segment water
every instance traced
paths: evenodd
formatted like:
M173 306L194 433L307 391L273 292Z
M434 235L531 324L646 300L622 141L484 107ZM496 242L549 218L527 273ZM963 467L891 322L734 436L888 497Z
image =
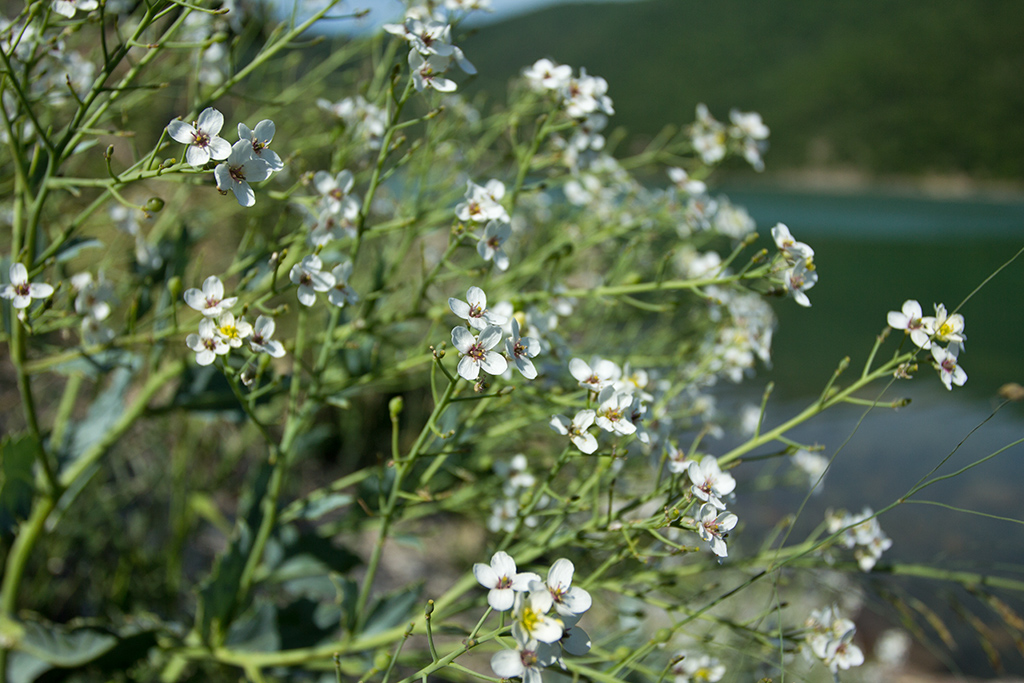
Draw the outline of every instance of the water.
M843 355L851 357L850 375L860 370L889 310L899 309L905 298L917 298L928 313L933 303L944 302L950 310L1024 245L1024 200L941 201L886 195L829 195L734 190L726 192L734 202L746 206L764 233L777 221L786 222L796 238L814 246L820 281L809 293L813 306L803 310L787 298L776 301L780 327L775 338L773 366L748 384L744 400L757 401L768 380L778 387L765 417L767 429L786 420L817 397ZM937 474L953 472L1024 436L1024 404L1009 404L993 416L999 386L1008 381L1024 382L1024 256L1002 271L960 309L966 320L967 344L960 360L970 377L965 387L947 391L925 361L913 380L894 383L886 398L910 397L911 405L898 411L840 406L790 434L799 442L822 445L828 457L838 452L820 495L812 496L791 537L796 541L821 521L828 507L860 511L865 505L877 510L900 498L944 458L954 453ZM1024 525L926 504L905 504L882 516L881 524L895 544L882 558L1024 578ZM1021 520L1020 483L1024 477L1024 445L1020 445L952 480L936 483L915 498L995 516ZM946 665L977 675L993 674L974 633L949 605L952 599L995 625L999 621L987 606L948 584L920 579L897 582L901 590L921 597L950 625L959 646ZM752 538L797 509L808 489L805 481L790 487L739 495L735 511L750 524ZM1002 655L1008 671L1024 672L1024 659L1008 645ZM896 612L870 590L876 609L895 618ZM761 472L785 473L790 465L772 460ZM895 333L883 348L892 354L900 335ZM747 474L746 486L755 487L758 477Z

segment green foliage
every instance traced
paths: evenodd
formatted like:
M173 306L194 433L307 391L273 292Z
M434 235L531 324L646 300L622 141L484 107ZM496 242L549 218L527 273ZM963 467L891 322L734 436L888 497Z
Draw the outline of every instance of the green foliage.
M409 23L409 29L301 53L308 28L337 9L337 2L278 25L242 2L232 12L162 0L132 6L32 2L0 32L3 47L1 184L11 197L3 305L12 415L0 452L0 521L6 554L0 585L0 679L300 680L336 674L367 682L532 678L516 664L553 665L556 652L572 677L606 683L683 676L693 643L706 643L737 677L765 669L801 676L812 670L788 656L801 648L815 653L819 673L852 663L854 627L831 602L854 585L824 586L831 573L907 573L1009 593L1024 590L1017 578L909 565L892 559L876 513L830 512L824 522L782 524L765 541L754 536L728 507L754 476L776 487L787 475L757 475L756 460L782 464L821 448L794 440L793 429L835 406L902 407L881 389L932 364L950 386L964 320L952 311L906 322L942 354L925 353L923 340L879 339L857 371L847 359L814 401L780 423L766 423L768 395L753 411L753 428L717 405L716 385L739 382L768 360L776 318L765 298L786 296L806 307L820 260L781 225L763 236L742 209L702 188L722 160L741 157L756 167L766 144L759 118L718 122L725 105L619 159L608 154L601 116L613 109L602 81L568 66L559 87L515 77L504 101L480 110L451 91L464 84L449 28ZM946 478L931 471L882 513ZM507 564L513 561L546 583L516 583Z
M615 123L642 140L655 135L666 125L677 126L690 119L696 103L705 102L716 112L732 107L760 112L772 128L771 169L848 166L880 174L967 173L977 177L1021 180L1024 170L1019 150L1024 148L1024 131L1019 124L1024 98L1018 77L1024 68L1024 34L1016 1L964 2L956 0L891 2L877 0L837 5L810 0L776 3L736 0L709 3L684 0L648 0L637 2L556 6L501 22L463 41L481 73L477 87L499 97L507 79L541 55L569 64L583 64L609 81L616 104ZM625 51L625 46L642 45L645 49Z

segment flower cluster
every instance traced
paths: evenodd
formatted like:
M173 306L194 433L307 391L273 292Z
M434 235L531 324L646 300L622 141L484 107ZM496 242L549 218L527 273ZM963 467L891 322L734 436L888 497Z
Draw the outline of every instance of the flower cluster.
M476 69L465 57L461 49L451 43L451 24L432 17L423 19L415 15L406 17L404 24L388 24L384 26L385 31L403 38L408 42L411 48L407 59L412 75L415 87L419 91L431 88L440 92L451 92L457 89L455 82L443 76L453 60L466 74L476 74Z
M588 390L588 396L594 399L597 408L588 408L578 411L572 420L562 415L553 415L549 424L556 431L566 437L583 453L592 455L598 448L597 438L588 431L594 425L607 432L620 436L637 435L642 442L649 439L641 424L641 420L647 409L644 402L652 397L643 390L647 383L647 375L643 371L623 374L623 369L610 360L595 357L589 363L579 358L570 359L568 370L580 387Z
M722 161L731 147L741 153L749 164L757 171L762 171L764 167L762 157L767 145L769 130L757 112L744 113L734 109L730 112L731 125L727 126L717 120L711 115L707 106L702 103L696 107L696 121L690 126L690 137L692 145L705 164L712 165Z
M593 601L588 591L572 584L575 567L568 559L559 559L550 567L545 582L533 572L518 573L514 559L500 551L493 556L489 565L474 564L474 574L481 585L489 589L488 604L497 611L513 611L512 633L517 649L500 651L491 658L492 671L504 678L520 677L524 683L540 683L542 669L561 662L563 652L575 656L585 655L591 648L590 638L578 623Z
M531 66L524 70L523 74L530 86L536 90L553 92L559 99L560 105L569 117L579 120L586 120L594 114L609 116L615 113L611 98L607 94L608 84L602 77L587 75L585 68L581 68L578 76L572 76L572 67L558 64L548 59L540 59Z
M461 221L484 226L484 230L478 239L477 250L480 256L486 261L492 261L498 269L504 271L509 268L510 260L502 247L511 234L510 217L501 202L505 194L505 185L497 179L491 179L482 187L469 180L464 202L456 205L456 216Z
M685 653L679 653L672 659L677 660L671 670L674 676L674 683L716 683L724 677L727 668L718 659L702 653L689 654Z
M814 250L806 244L795 240L786 225L779 223L772 228L772 236L784 260L788 267L782 275L786 290L799 305L806 307L811 305L805 292L814 286L818 279L818 275L813 262Z
M840 669L845 670L863 664L864 656L859 647L852 642L856 629L852 620L841 617L837 607L834 606L812 611L805 623L807 630L805 639L810 648L810 653L824 663L834 675Z
M82 316L81 330L83 345L99 345L109 343L114 337L114 332L103 323L110 315L114 295L112 283L106 279L102 273L94 280L91 273L84 272L71 277L71 285L77 294L74 303L76 313Z
M539 524L536 514L523 514L521 498L533 490L537 479L530 473L526 456L520 453L515 455L509 462L499 461L494 464L494 471L503 481L501 489L503 495L492 504L491 514L486 525L491 532L503 531L508 532L515 531L520 522L526 527L531 528ZM539 498L530 501L530 508L535 512L546 507L551 499L545 494L539 494Z
M221 112L211 107L202 111L197 119L192 125L179 119L172 120L166 127L168 135L174 140L187 146L185 158L188 164L200 169L212 160L224 161L213 169L218 190L223 194L232 192L241 206L250 207L255 204L255 193L248 183L266 180L274 172L284 169L283 161L269 146L275 134L275 124L269 119L261 120L253 130L241 122L237 125L238 141L232 144L219 135L224 123L224 118Z
M915 345L921 349L930 351L941 380L949 391L953 385L962 386L967 380L967 374L958 363L958 355L964 348L965 336L963 331L965 325L963 316L957 313L949 314L943 304L934 304L935 316L923 316L921 305L915 300L906 300L900 311L890 311L887 316L887 321L890 327L904 331Z
M453 346L459 351L461 356L457 369L459 376L470 381L476 381L482 371L492 375L503 375L508 369L510 360L526 379L537 378L537 371L531 359L540 353L540 343L536 338L522 336L518 320L514 317L487 308L487 296L481 288L473 286L468 289L466 301L449 297L449 307L457 316L467 321L470 328L480 330L480 335L474 335L467 327L459 326L452 329L451 336ZM495 349L505 334L509 334L504 347L507 357ZM503 328L508 325L508 332Z
M210 276L204 281L202 289L190 288L184 292L184 300L192 308L203 314L203 319L199 321L198 332L189 334L186 339L187 346L195 352L197 364L205 366L212 364L217 356L226 355L234 348L240 348L244 340L248 339L250 348L255 353L265 353L273 357L280 357L286 354L282 344L271 338L275 328L273 318L260 315L253 326L243 318L236 319L229 309L237 303L237 297L224 297L224 285L217 276Z
M893 545L893 541L885 534L871 508L865 507L860 515L840 514L830 514L827 519L829 533L835 534L840 532L839 541L843 547L854 550L854 555L862 571L869 572L881 557L882 553Z

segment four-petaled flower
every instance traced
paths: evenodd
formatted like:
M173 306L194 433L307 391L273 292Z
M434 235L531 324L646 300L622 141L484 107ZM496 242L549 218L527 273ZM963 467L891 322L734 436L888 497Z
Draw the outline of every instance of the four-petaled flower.
M466 380L473 381L478 378L481 370L493 375L500 375L507 370L507 362L505 358L495 351L491 351L502 339L502 328L493 325L484 328L478 337L474 337L471 332L464 327L457 327L452 330L452 343L462 355L457 367L458 374Z
M216 325L216 332L220 338L232 348L237 348L241 347L243 340L251 335L253 331L253 327L243 318L236 321L234 315L230 312L224 312L217 318Z
M348 280L352 273L353 265L350 261L346 260L334 267L331 273L335 282L328 295L330 303L339 307L343 307L347 304L356 304L360 299L359 295L348 285Z
M251 350L256 353L266 353L272 357L277 358L285 356L285 350L281 342L271 339L275 330L275 324L273 319L269 317L260 315L256 320L249 342Z
M540 342L534 337L521 337L519 321L513 317L511 321L512 335L506 339L505 346L506 352L517 368L524 377L531 380L536 378L538 373L531 359L540 353Z
M199 324L199 334L189 334L186 339L186 345L196 353L196 360L198 364L204 366L212 364L216 356L227 354L231 348L217 332L217 326L211 318L203 318Z
M467 299L468 303L454 298L449 298L450 309L459 317L468 321L471 327L482 330L490 326L502 326L508 321L506 317L488 310L486 295L482 289L472 285L467 292Z
M270 170L276 172L284 169L283 162L278 154L268 147L274 136L276 128L273 120L265 119L257 123L255 129L249 129L244 123L239 123L237 128L239 139L249 141L254 155L268 164Z
M562 616L578 615L588 611L592 604L592 599L590 595L585 589L571 586L574 570L574 565L570 560L563 558L556 561L551 567L547 575L546 586L552 598L556 612Z
M572 443L583 453L590 454L596 451L598 446L596 438L586 430L595 422L595 410L585 409L578 412L572 421L561 415L553 415L549 425L560 434L569 436Z
M223 113L211 107L201 112L194 126L178 119L172 120L166 127L167 131L171 138L180 143L188 145L186 152L186 162L193 167L202 167L212 159L219 160L228 159L233 149L231 144L226 140L218 135L224 123Z
M698 532L701 538L709 544L713 553L720 557L727 557L727 546L725 539L729 532L736 526L738 519L735 514L727 512L720 514L718 509L714 505L705 504L700 507L697 522Z
M503 271L507 270L510 264L509 258L502 248L504 244L509 238L511 231L509 224L493 220L485 226L484 232L477 244L477 250L479 254L485 261L491 260L499 270Z
M890 311L887 315L887 321L890 327L903 330L910 336L913 343L923 349L930 349L932 344L930 337L930 333L926 327L923 317L922 308L916 300L908 300L903 303L901 311Z
M481 563L475 563L473 567L474 576L481 585L489 589L488 596L488 604L497 611L507 611L513 607L515 600L515 593L529 591L531 582L540 581L540 576L532 572L517 572L516 564L513 558L503 551L498 551L492 557L489 565Z
M933 345L930 349L938 368L941 380L948 390L952 390L952 385L962 386L967 381L967 373L958 365L957 360L961 346L953 342L946 349Z
M232 192L241 206L248 207L255 205L255 194L248 182L257 182L265 180L271 175L272 171L270 164L263 159L253 154L253 149L251 141L247 139L242 139L232 145L225 161L215 167L214 174L219 191L223 193Z
M302 261L291 268L289 275L292 282L298 285L297 297L304 306L312 306L316 300L316 292L326 292L332 289L336 283L333 274L322 272L322 263L319 257L311 254L304 257Z
M184 301L192 308L203 313L204 316L211 317L219 316L223 311L232 307L237 301L237 297L224 297L224 287L218 276L209 276L204 282L201 292L198 288L190 288L184 292Z
M515 620L512 627L513 636L522 642L535 640L545 643L555 643L562 637L563 633L562 621L547 615L554 603L551 595L546 586L540 580L531 582L529 593L517 593L515 597L514 610Z
M813 287L818 279L817 271L809 268L806 261L800 261L784 272L784 280L788 293L793 297L797 304L806 307L810 307L811 303L805 291Z
M44 283L29 283L27 267L21 263L13 263L9 270L10 282L0 294L3 298L12 300L12 306L16 309L23 309L28 307L33 299L43 299L52 296L54 289L51 285Z

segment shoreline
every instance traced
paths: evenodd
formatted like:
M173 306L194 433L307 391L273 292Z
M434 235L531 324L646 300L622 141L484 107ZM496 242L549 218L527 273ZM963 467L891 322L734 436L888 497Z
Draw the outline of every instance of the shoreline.
M773 170L769 167L764 173L722 173L722 184L736 189L760 191L782 190L788 192L815 194L845 195L876 194L896 197L954 201L973 200L1006 203L1024 202L1024 181L1008 180L978 179L965 174L946 174L902 175L873 174L854 167L813 167Z

